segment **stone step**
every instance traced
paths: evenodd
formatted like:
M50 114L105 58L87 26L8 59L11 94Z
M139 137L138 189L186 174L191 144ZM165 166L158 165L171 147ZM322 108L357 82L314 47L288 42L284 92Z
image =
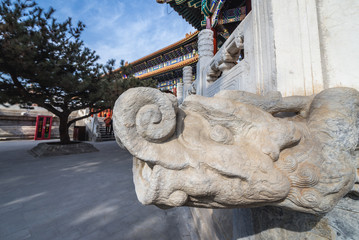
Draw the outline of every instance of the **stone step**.
M104 138L106 139L101 139L101 141L115 141L117 139L113 138Z
M99 131L101 136L99 137L101 137L101 141L114 141L115 139L115 137L113 133L111 134L106 134L106 128L104 127L100 127Z

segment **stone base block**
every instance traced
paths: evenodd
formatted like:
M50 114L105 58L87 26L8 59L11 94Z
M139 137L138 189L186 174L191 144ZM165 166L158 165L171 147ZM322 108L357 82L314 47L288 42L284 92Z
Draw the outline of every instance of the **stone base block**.
M82 142L74 142L70 144L64 145L62 145L58 142L52 142L50 143L41 143L29 151L30 154L36 157L54 156L65 155L76 154L94 152L100 151L91 144Z

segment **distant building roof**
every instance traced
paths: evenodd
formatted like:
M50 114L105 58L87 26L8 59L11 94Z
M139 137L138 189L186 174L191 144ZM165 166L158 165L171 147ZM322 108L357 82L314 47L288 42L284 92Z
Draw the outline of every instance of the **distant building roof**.
M189 42L197 36L199 32L197 30L196 32L188 34L186 34L186 37L172 44L167 46L148 55L141 58L130 63L130 65L134 66L146 61L154 58L160 55L175 49L179 46L182 45L184 45Z
M196 62L198 61L198 55L195 56L195 57L179 62L175 64L164 67L151 72L146 73L139 76L137 77L141 79L149 78L153 76L178 69Z

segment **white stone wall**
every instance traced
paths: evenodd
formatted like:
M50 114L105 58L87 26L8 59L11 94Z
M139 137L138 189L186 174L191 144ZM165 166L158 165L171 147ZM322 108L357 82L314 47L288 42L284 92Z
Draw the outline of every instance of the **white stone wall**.
M315 94L327 88L343 86L359 89L359 0L310 0L292 1L272 0L268 1L252 0L252 11L213 58L208 54L211 42L203 37L211 37L207 30L199 34L199 70L197 74L197 95L212 96L221 90L228 89L237 89L261 94L265 94L272 91L280 91L283 96L304 95L310 95ZM216 75L223 61L232 61L227 50L233 40L233 35L243 35L244 43L244 59L235 66L225 69L217 80Z
M343 1L339 0L317 0L317 9L319 22L320 44L320 48L322 55L322 63L323 69L324 85L326 88L330 87L345 86L359 89L359 0L347 0Z
M319 37L316 4L315 0L288 1L272 0L273 37L274 43L276 75L277 88L284 96L301 95L309 95L323 91L323 83Z

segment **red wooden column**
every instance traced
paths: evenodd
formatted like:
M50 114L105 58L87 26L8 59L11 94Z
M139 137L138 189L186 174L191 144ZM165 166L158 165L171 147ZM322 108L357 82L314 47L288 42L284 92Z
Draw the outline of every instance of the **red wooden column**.
M246 0L246 14L248 14L251 10L251 0Z
M212 28L213 34L213 54L215 55L217 52L217 32L215 28Z
M213 32L213 54L215 55L217 51L217 32L214 27L213 29L212 27L211 18L207 17L206 18L206 29L211 29Z

